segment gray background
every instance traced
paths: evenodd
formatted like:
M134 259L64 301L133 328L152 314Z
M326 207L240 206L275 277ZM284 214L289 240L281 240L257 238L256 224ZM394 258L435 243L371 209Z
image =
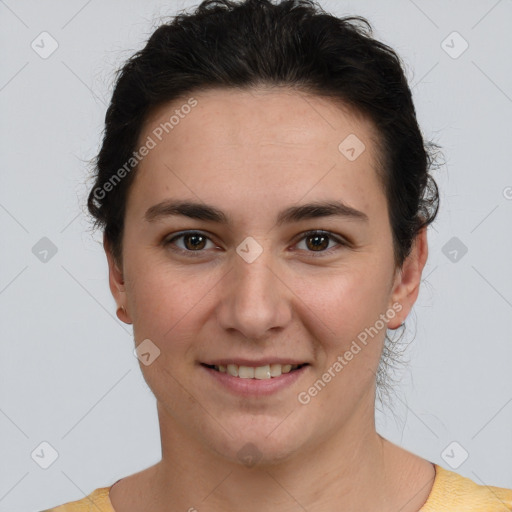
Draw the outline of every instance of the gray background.
M1 147L0 226L0 301L1 343L0 368L0 511L31 512L76 499L150 465L161 459L155 400L143 380L133 350L131 328L117 320L107 281L107 268L98 233L92 234L84 212L88 160L98 151L104 114L111 92L114 69L141 46L158 23L157 18L197 2L157 1L0 1L0 32L2 55L0 70ZM379 433L415 453L481 483L512 488L512 269L512 180L510 142L512 106L511 39L512 0L452 1L392 1L322 1L324 8L336 14L360 14L372 21L376 37L393 46L404 59L423 132L443 146L447 164L434 174L441 189L441 212L429 232L430 253L419 299L407 320L410 364L401 376L393 411L376 412ZM39 445L45 441L54 447L59 456L46 470L39 466L50 453ZM39 55L51 49L52 40L42 32L47 31L59 46L47 59ZM44 254L45 237L52 241L58 252Z

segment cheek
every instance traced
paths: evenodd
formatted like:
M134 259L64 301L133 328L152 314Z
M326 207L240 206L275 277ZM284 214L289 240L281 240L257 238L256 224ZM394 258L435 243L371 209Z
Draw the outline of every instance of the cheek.
M385 289L376 286L375 275L351 269L344 274L338 273L322 281L323 286L316 286L312 289L306 286L297 292L305 299L301 314L303 322L306 315L310 323L307 327L317 343L317 356L318 366L310 381L301 391L299 398L300 404L311 403L312 407L324 411L328 408L330 413L324 416L323 429L338 429L340 422L347 421L357 407L373 400L364 398L372 393L382 350L386 328L379 316L386 311Z
M208 294L209 290L214 289L216 282L220 287L219 276L203 271L200 276L191 274L190 269L185 272L171 266L155 262L148 264L148 257L140 260L133 259L130 266L133 271L128 274L133 277L127 283L127 294L131 308L134 333L137 342L146 338L150 339L166 350L171 347L175 351L186 347L196 333L199 322L197 317L204 309L209 301Z
M386 322L379 316L386 312L388 298L386 292L385 286L377 286L379 277L370 272L353 268L344 273L339 271L317 281L310 279L295 291L302 300L299 314L302 321L317 343L317 353L321 372L330 370L337 376L335 385L331 389L345 388L359 384L364 380L371 381L378 366L386 333ZM332 368L337 360L339 366Z

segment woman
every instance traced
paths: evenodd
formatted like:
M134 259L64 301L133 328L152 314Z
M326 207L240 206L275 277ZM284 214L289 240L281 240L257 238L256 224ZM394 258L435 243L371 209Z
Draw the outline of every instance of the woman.
M240 3L212 0L154 31L145 48L130 59L120 73L106 117L106 128L88 207L103 232L111 287L120 320L132 325L143 376L157 399L163 459L157 464L91 493L86 499L50 509L57 512L88 510L139 512L266 510L435 512L512 510L512 490L481 486L391 443L376 432L374 419L375 395L386 390L386 360L393 357L393 345L386 343L386 331L401 328L416 299L428 253L426 230L438 211L437 186L429 174L434 148L423 141L399 58L390 48L371 38L364 19L331 17L308 1L247 0Z

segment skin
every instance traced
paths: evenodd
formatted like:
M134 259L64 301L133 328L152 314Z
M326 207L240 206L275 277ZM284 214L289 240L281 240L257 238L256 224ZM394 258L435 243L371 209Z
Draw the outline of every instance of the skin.
M199 104L141 161L127 199L121 263L114 260L106 240L110 287L124 322L133 324L136 345L149 338L161 352L149 366L140 365L144 378L157 399L163 460L148 469L122 479L109 492L115 512L196 510L211 512L235 510L280 512L302 510L327 512L368 510L418 512L430 493L435 472L431 463L387 441L376 432L374 419L375 377L387 329L383 329L306 405L299 403L296 396L317 381L350 346L357 336L398 303L402 310L386 320L388 329L395 329L405 320L417 297L428 252L426 230L421 231L401 270L394 267L391 232L385 195L376 173L376 134L372 122L327 99L283 89L232 91L217 89L193 94ZM217 385L198 364L218 357L247 357L280 356L306 361L311 364L294 384L268 397L238 398ZM277 213L288 207L323 200L341 200L366 214L369 222L340 217L313 218L276 226ZM215 206L231 218L228 225L171 215L150 223L143 217L148 208L167 199L185 199ZM147 119L140 138L141 143L188 98L158 108ZM367 147L358 158L350 162L337 148L349 134L355 134ZM264 250L256 260L248 264L235 250L250 235ZM322 229L347 240L349 245L339 245L335 238L328 238L320 252L304 231ZM199 239L200 255L188 238L181 238L166 246L162 242L185 230L200 230L208 239ZM248 442L256 445L260 459L252 468L244 465L237 454Z

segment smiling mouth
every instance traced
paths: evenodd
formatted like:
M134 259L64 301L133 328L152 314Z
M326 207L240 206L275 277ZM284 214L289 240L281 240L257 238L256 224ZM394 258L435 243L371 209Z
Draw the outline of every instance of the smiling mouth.
M213 370L243 379L257 379L262 380L274 378L281 376L283 374L290 373L310 364L308 363L291 365L289 364L273 364L256 367L240 366L235 364L221 365L209 365L204 363L200 363L204 366Z

